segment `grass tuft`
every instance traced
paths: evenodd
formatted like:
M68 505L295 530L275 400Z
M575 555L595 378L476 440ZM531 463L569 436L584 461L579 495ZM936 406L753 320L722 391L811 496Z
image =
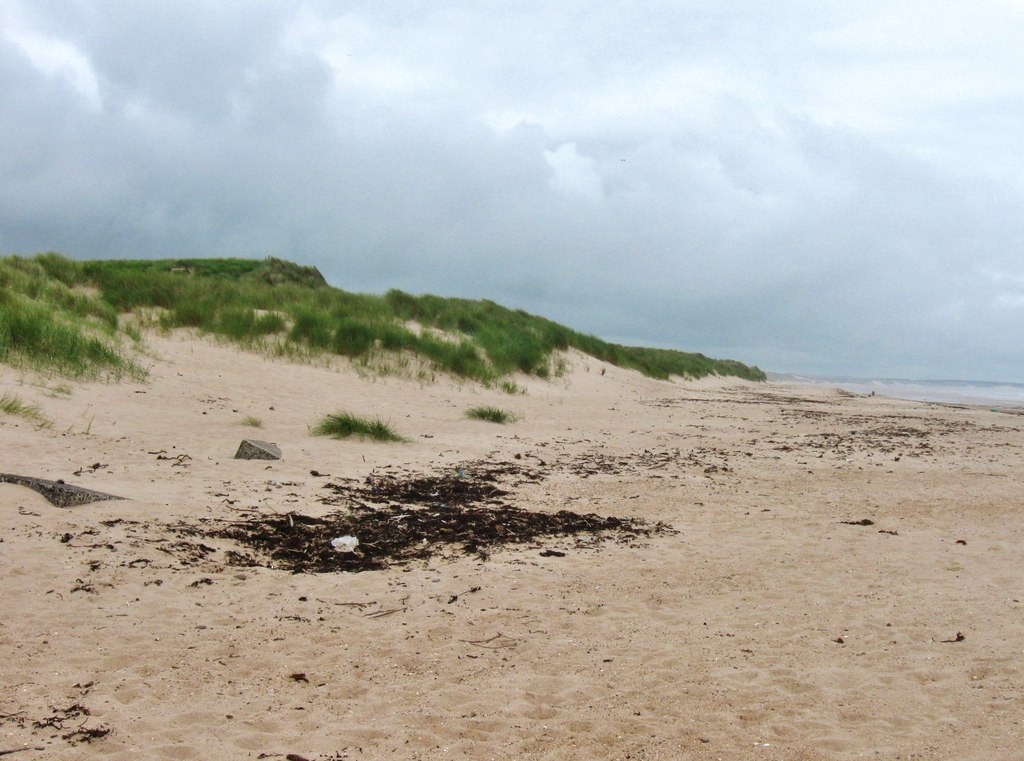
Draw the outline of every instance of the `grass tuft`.
M257 428L261 428L263 424L262 420L258 417L249 415L242 420L240 424Z
M515 421L519 418L512 413L506 411L492 406L477 406L466 411L466 417L491 422L502 424Z
M526 390L511 380L503 380L498 385L499 388L507 394L512 395L525 394Z
M318 436L330 436L336 438L345 438L353 436L381 441L405 442L404 438L399 435L386 423L377 418L373 420L362 418L347 412L327 415L311 432Z
M6 391L0 399L0 411L15 416L21 417L33 423L38 428L50 428L53 423L52 419L48 418L39 407L24 402L20 397L8 394Z

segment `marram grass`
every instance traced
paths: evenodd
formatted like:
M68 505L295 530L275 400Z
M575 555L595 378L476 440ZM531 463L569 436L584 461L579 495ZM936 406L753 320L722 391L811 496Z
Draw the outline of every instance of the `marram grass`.
M573 348L607 362L657 378L719 374L764 381L764 372L733 360L716 360L697 353L616 345L523 311L504 307L493 302L410 294L394 289L383 295L354 294L328 286L317 269L279 260L209 259L76 261L51 253L32 258L0 257L0 362L24 363L70 375L145 375L145 371L120 347L120 337L138 338L118 320L126 312L158 314L161 328L189 327L251 347L263 347L282 356L339 355L363 362L382 353L414 355L440 371L516 393L515 373L547 378L562 371L557 353Z
M394 431L389 424L377 418L372 420L360 417L347 412L326 415L312 430L313 434L319 436L330 436L336 438L347 438L353 436L372 439L378 441L402 442L406 440Z
M117 312L96 289L79 277L81 265L54 254L48 254L32 259L9 257L0 259L0 362L45 371L53 371L69 377L146 377L147 371L119 347L121 336Z
M465 414L468 418L503 424L516 421L518 418L514 414L496 407L490 406L477 406L467 410Z
M24 402L20 397L5 392L0 398L0 412L15 416L21 417L31 422L38 428L50 428L54 422L46 416L38 406Z

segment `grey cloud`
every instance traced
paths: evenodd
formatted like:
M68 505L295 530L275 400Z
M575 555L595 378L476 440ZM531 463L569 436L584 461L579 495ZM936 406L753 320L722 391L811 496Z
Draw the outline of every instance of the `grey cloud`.
M19 28L73 45L96 74L100 109L60 69L41 71L16 38L0 37L0 138L9 149L0 154L0 248L7 252L58 249L74 256L284 256L315 264L340 288L380 291L390 287L485 298L528 309L612 339L719 353L784 371L1023 379L1024 357L1015 341L1024 307L1019 276L1021 173L997 154L1020 140L1006 125L1020 99L953 102L941 116L930 101L921 103L923 125L874 127L820 116L831 66L859 65L828 36L837 29L856 42L856 18L890 7L851 5L830 16L810 4L782 10L737 2L718 14L688 3L536 5L512 11L507 4L260 3L141 4L128 2L37 3L15 4ZM946 149L960 133L970 154L952 157Z

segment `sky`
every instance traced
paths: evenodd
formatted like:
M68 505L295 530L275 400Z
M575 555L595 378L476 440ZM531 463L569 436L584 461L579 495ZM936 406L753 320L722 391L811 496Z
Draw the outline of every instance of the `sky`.
M377 294L389 289L493 300L613 341L732 357L771 371L819 375L1024 381L1024 8L1024 0L790 0L782 4L751 0L333 1L259 0L0 0L0 255L58 251L73 258L279 257L318 267L333 286Z

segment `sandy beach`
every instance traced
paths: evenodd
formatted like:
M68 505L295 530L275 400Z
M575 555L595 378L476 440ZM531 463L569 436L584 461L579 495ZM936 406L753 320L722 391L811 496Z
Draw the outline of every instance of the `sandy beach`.
M42 430L25 418L0 414L0 472L57 480L125 498L60 508L25 486L1 483L0 751L19 759L760 759L1024 759L1024 418L1011 410L897 401L822 388L729 380L659 382L573 352L565 375L548 381L520 376L521 396L441 377L434 383L366 376L347 366L295 365L182 333L149 336L148 381L80 382L0 367L0 389L38 407L54 424ZM325 516L340 509L336 497L380 477L474 477L510 462L518 469L498 478L505 502L523 510L637 519L671 529L645 535L589 534L544 538L467 553L459 544L431 546L432 556L361 573L304 573L235 562L247 549L207 532L264 516ZM409 441L389 444L311 436L310 429L326 414L343 410L382 418ZM233 459L246 437L277 443L281 461ZM466 418L465 410L491 404L520 416L505 426Z

